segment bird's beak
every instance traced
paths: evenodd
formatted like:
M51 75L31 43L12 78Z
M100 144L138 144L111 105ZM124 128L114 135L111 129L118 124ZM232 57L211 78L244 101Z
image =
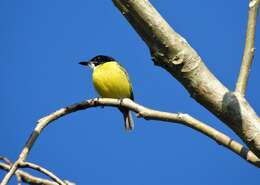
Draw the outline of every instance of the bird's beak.
M90 67L92 69L94 69L95 66L92 61L82 61L78 63L81 65L82 65Z

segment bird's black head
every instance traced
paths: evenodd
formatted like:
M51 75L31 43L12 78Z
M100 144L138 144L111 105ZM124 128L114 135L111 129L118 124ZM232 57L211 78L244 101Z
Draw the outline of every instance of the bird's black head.
M111 57L103 55L100 55L96 56L89 61L83 61L78 64L85 65L86 65L92 68L104 63L108 62L115 61L115 59Z
M114 61L116 60L111 57L103 55L99 55L97 56L96 56L89 61L91 61L99 63L103 63L113 61Z

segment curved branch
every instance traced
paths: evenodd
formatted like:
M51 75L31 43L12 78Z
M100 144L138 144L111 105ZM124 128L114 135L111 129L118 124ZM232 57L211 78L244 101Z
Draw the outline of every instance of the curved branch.
M206 135L220 144L224 146L248 161L255 166L260 167L260 161L255 154L244 147L244 146L233 140L224 134L192 117L190 115L181 113L173 113L163 112L147 108L134 102L129 99L125 99L122 101L117 99L103 98L98 98L96 99L92 99L75 104L69 106L58 110L39 120L34 130L29 138L18 159L11 168L9 172L5 176L1 184L2 185L6 185L11 177L15 172L20 165L23 165L25 160L29 154L30 150L40 134L47 125L61 117L77 111L82 110L93 107L102 106L124 107L137 113L138 117L142 117L148 120L159 120L169 122L174 122L182 124L194 129Z
M247 84L250 70L252 63L255 49L254 46L255 39L256 23L259 5L260 0L250 0L249 3L248 21L247 26L246 38L244 51L240 72L236 86L236 91L240 93L244 96L245 94Z
M56 182L60 185L66 185L66 183L65 183L58 177L48 170L36 164L28 162L21 162L19 165L19 167L24 168L30 168L40 172L46 175L51 178L54 182Z
M193 48L189 45L187 41L172 29L155 8L151 4L148 0L112 0L117 8L121 11L122 14L134 28L146 43L150 50L154 64L160 66L166 70L181 83L195 100L202 105L230 127L247 145L260 159L260 123L257 115L245 98L238 93L230 92L211 72L206 66L200 57Z
M30 174L21 170L18 170L14 173L17 175L22 178L21 179L21 180L26 183L36 185L59 185L55 182L54 182L44 179L33 176ZM6 171L9 171L11 167L9 164L7 164L0 162L0 169L2 169Z

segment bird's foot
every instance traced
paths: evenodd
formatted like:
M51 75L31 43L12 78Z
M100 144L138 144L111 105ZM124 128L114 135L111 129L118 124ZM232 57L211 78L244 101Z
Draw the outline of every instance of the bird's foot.
M120 98L119 101L120 108L123 104L123 102L124 98Z

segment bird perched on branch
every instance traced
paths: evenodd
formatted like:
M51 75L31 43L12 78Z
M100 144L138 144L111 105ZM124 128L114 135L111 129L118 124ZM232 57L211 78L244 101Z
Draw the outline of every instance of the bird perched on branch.
M79 63L79 64L90 67L93 71L92 76L93 83L96 90L99 94L101 97L108 98L114 98L118 99L129 98L133 100L135 100L134 99L131 82L130 83L129 77L126 71L116 60L111 57L102 55L98 55L90 60L91 61L83 61ZM124 117L125 124L125 128L128 132L129 131L133 130L134 126L134 123L130 112L127 108L120 107L119 109L122 113Z

